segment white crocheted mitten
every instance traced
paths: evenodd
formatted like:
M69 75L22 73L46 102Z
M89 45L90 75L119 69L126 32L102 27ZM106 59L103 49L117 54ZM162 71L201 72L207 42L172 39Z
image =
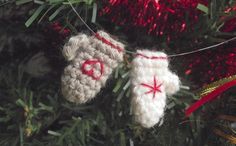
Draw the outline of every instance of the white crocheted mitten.
M138 50L137 55L132 62L131 77L132 93L131 106L133 115L135 121L143 126L143 127L148 128L152 127L160 121L164 114L165 107L166 103L166 94L170 95L173 94L179 90L179 84L180 84L178 76L172 73L168 68L168 64L167 55L162 52L156 52L145 50Z
M121 43L113 39L106 33L102 31L98 31L95 36L88 36L84 34L79 34L71 38L68 43L64 46L63 51L64 56L67 60L71 60L71 63L64 69L64 73L62 76L62 93L64 97L68 100L72 102L79 103L84 103L90 100L95 97L102 87L104 87L106 82L108 78L111 74L114 68L116 68L118 64L123 60L123 51L124 45Z

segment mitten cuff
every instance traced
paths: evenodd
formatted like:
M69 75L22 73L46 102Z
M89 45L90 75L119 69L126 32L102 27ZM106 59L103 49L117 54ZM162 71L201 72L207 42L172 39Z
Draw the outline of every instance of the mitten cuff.
M112 59L117 60L119 62L123 61L124 44L121 43L117 41L108 35L106 32L102 31L98 31L95 35L91 37L91 40L92 46L99 50L103 53L107 55Z
M137 50L137 55L135 59L133 60L134 66L144 67L151 68L149 67L153 68L157 68L156 67L160 68L164 68L168 67L168 59L166 54L162 52L155 52L147 50Z

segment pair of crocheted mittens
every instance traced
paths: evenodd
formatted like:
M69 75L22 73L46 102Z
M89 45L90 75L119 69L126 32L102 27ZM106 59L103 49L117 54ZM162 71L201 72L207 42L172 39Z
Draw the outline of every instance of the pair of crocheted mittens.
M96 95L106 84L107 80L119 63L123 62L124 48L124 44L115 40L103 31L98 31L95 35L91 36L82 33L70 38L68 42L63 49L63 56L71 63L64 69L64 73L62 76L62 95L68 100L72 102L81 104L93 99ZM131 86L132 90L131 105L132 113L136 122L147 128L151 127L158 123L161 119L163 117L166 103L166 95L171 95L179 90L180 82L178 76L171 72L168 67L168 58L166 54L162 52L145 50L137 50L136 55L132 62L131 74Z

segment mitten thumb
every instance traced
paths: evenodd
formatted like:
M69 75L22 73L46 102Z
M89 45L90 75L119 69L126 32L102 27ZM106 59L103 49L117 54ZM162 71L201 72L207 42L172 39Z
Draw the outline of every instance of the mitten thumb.
M79 34L70 38L68 42L68 43L65 44L63 48L62 53L66 60L69 61L73 60L77 54L77 50L81 48L86 48L89 44L89 40L88 36L82 33Z
M166 75L165 83L163 84L165 84L165 88L167 95L171 95L177 92L180 88L180 81L178 76L177 75L170 72L169 71Z

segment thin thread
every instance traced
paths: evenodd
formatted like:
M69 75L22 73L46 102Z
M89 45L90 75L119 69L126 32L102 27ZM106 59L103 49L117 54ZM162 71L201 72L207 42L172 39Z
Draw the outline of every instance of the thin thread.
M75 9L71 2L68 0L69 3L72 9L76 14L78 17L82 22L83 24L84 22L84 24L93 34L96 38L100 40L104 43L112 47L113 48L117 49L118 51L122 51L126 49L120 48L120 47L113 44L97 33L94 32L96 31L91 30L93 29L89 27L87 23L86 23Z
M95 35L96 34L95 31L91 30L93 29L88 26L88 25L79 14L74 7L70 1L71 0L68 0L69 3L72 9L78 17L87 28Z
M222 45L232 41L235 40L236 40L236 37L234 37L232 38L217 44L210 46L199 49L192 51L182 53L170 55L167 56L170 57L174 57L187 55L199 52L207 50L214 48L215 48Z
M180 53L176 54L168 55L169 58L174 57L184 56L187 55L200 52L205 51L210 49L215 48L222 45L232 41L235 40L236 40L236 37L234 37L232 38L217 44L202 48L192 51ZM72 9L78 17L82 22L88 29L89 30L95 35L96 35L95 31L92 31L94 30L90 27L88 25L78 13L70 1L71 0L68 0L69 3ZM127 50L124 51L127 53L131 54L135 54L137 53Z

